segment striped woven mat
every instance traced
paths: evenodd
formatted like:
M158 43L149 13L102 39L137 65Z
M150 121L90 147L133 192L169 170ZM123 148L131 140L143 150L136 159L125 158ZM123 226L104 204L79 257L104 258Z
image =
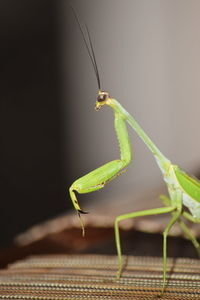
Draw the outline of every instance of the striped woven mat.
M167 262L168 280L168 284L163 294L161 293L162 287L162 258L124 256L124 269L122 277L118 280L116 279L117 261L117 256L97 255L41 255L39 256L32 256L9 265L7 269L0 270L0 299L28 299L45 300L76 299L140 299L144 300L153 299L178 299L182 300L187 299L200 299L200 260L190 259L174 259L168 258Z

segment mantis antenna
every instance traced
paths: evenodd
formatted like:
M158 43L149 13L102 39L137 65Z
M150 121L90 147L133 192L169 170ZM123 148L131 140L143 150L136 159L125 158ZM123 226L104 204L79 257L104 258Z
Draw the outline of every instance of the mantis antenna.
M100 78L98 69L95 55L91 38L87 25L85 23L83 28L83 26L81 24L78 14L72 5L71 4L71 8L75 17L76 20L82 36L85 46L93 66L94 71L96 76L98 87L99 90L101 90ZM85 30L86 34L84 33L84 26L85 27ZM87 34L87 38L86 36Z

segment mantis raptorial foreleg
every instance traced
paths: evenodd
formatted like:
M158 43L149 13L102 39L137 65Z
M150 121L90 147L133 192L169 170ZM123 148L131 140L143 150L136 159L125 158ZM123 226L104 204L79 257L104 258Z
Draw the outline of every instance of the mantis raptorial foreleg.
M87 26L86 29L88 40L86 38L76 12L74 11L75 17L78 23L80 29L97 78L99 90L96 103L96 110L99 110L102 106L107 105L113 110L115 122L115 128L119 144L120 152L120 159L109 162L75 181L71 186L69 190L71 199L75 209L80 217L83 235L84 235L84 227L81 215L84 211L80 207L76 197L75 192L82 193L87 193L101 189L109 182L119 175L127 165L131 162L132 156L132 152L129 138L126 126L129 124L142 140L152 153L160 169L169 192L169 198L162 196L161 197L165 207L158 208L129 213L117 217L115 221L115 235L118 258L118 271L117 276L119 277L122 272L122 255L119 230L119 223L124 220L137 217L170 213L172 214L171 218L163 233L163 287L165 286L166 280L167 246L167 236L173 224L177 221L185 234L191 241L200 255L200 247L198 242L181 218L185 218L194 223L200 223L200 182L191 177L184 172L177 166L171 163L160 151L132 116L121 106L119 102L110 96L109 93L101 90L99 74L90 35ZM189 211L184 211L186 206Z
M132 158L131 146L126 126L122 116L115 114L115 127L120 147L120 159L112 161L102 166L82 177L75 181L72 185L69 190L73 205L77 212L81 222L82 232L84 236L84 228L83 224L80 213L85 213L80 207L77 200L75 192L81 193L79 194L92 192L98 190L102 188L109 182L122 173L124 168L129 164Z

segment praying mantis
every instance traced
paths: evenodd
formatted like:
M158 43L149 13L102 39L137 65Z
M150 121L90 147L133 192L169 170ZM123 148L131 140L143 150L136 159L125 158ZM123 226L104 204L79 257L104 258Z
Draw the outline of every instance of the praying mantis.
M84 28L80 22L76 11L72 8L95 72L99 89L96 102L95 108L98 112L104 106L108 106L113 110L114 118L114 124L120 151L120 158L109 162L78 179L73 183L69 189L69 193L74 207L79 217L82 229L83 237L85 232L81 214L87 213L81 209L76 196L76 192L80 194L93 192L102 188L108 183L122 173L127 166L131 163L132 157L132 152L131 145L127 129L127 123L133 129L152 153L162 174L168 190L169 196L161 195L160 198L164 205L163 207L127 213L116 217L114 224L115 237L118 260L118 265L117 278L121 277L123 266L120 236L119 225L123 220L145 216L167 214L171 214L171 218L163 233L163 287L165 287L167 278L167 236L172 226L177 222L185 235L193 244L200 257L200 244L185 223L184 219L188 220L194 223L200 223L200 182L196 179L190 176L183 171L176 165L171 163L161 152L144 131L137 122L132 115L130 115L116 99L112 98L108 92L101 89L100 79L95 56L93 46L88 28L85 24L86 36L84 33Z

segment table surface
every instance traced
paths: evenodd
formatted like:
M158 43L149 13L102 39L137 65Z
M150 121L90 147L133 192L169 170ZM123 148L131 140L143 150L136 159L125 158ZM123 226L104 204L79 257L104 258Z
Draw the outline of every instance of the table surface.
M117 261L117 257L113 255L44 255L32 256L9 265L6 269L0 270L0 299L26 299L49 300L72 299L141 299L145 300L152 299L178 299L182 300L187 299L200 299L200 260L194 259L168 258L167 264L168 278L168 283L163 295L161 292L162 286L162 258L150 257L123 256L124 266L123 276L118 280L116 279Z

